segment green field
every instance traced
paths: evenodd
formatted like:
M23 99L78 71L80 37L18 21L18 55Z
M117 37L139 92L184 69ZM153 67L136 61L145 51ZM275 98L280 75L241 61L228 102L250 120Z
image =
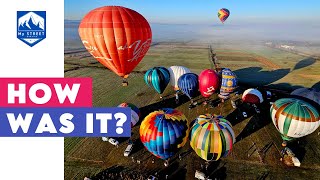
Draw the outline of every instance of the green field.
M163 66L180 65L189 67L193 72L198 73L202 70L211 67L208 57L208 50L206 45L193 45L181 43L163 43L151 47L146 56L129 77L129 87L121 86L122 79L102 66L84 52L65 55L65 77L93 77L93 107L116 106L123 102L130 102L140 107L143 117L148 113L163 107L171 107L182 111L190 122L199 115L205 113L223 114L233 125L237 141L231 154L226 158L210 164L206 173L219 179L277 179L319 179L320 161L320 142L317 134L319 130L306 138L300 140L299 151L301 155L302 166L298 168L288 168L280 162L281 137L273 125L269 117L269 106L265 104L260 107L263 112L259 115L255 115L249 107L244 104L237 109L232 109L229 100L220 107L210 108L206 106L200 105L193 109L188 109L189 102L187 98L182 96L180 105L176 105L172 88L168 86L164 94L165 99L161 101L158 94L147 86L143 79L144 71L155 66ZM204 162L194 153L188 144L179 151L184 156L183 160L179 160L177 156L173 157L170 167L164 168L162 160L155 159L155 163L151 163L153 156L145 150L139 139L139 125L133 128L133 139L137 140L131 156L142 161L142 164L133 163L130 157L123 157L123 152L128 142L124 138L118 149L107 142L102 142L101 138L65 138L65 179L81 179L85 176L91 177L103 170L110 172L122 172L132 179L145 178L150 174L157 172L163 178L165 174L169 174L169 179L193 179L195 170L200 170ZM253 86L260 85L271 85L278 88L291 89L301 86L311 87L318 83L320 78L315 78L320 75L320 62L316 60L308 60L304 57L286 52L261 46L257 47L243 47L236 49L224 49L219 47L216 51L221 67L228 67L235 71L242 83L249 83ZM266 152L262 162L260 162L261 154L256 151L249 157L247 152L254 141L259 149L273 143ZM241 118L241 110L249 112L249 117L245 119ZM199 96L196 100L200 103L204 100ZM212 100L218 99L215 95Z

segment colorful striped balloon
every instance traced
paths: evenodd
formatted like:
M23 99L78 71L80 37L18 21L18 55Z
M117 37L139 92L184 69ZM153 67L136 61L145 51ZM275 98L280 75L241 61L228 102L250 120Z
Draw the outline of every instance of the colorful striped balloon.
M283 141L289 141L295 138L299 138L310 134L318 128L320 124L320 117L318 112L313 106L308 103L304 101L293 98L283 98L276 101L271 107L270 112L273 123L278 131L282 134Z
M205 115L200 115L195 121L191 129L190 138L190 145L197 154L198 156L207 161L216 161L222 157L226 157L230 153L235 142L235 137L234 132L230 123L225 119L221 116L211 115L210 113Z
M167 86L170 80L170 74L168 70L164 67L156 67L149 69L145 74L144 79L146 83L149 87L153 87L156 91L157 93L162 94L165 89Z
M131 127L132 127L139 121L140 115L140 111L138 107L133 104L124 102L125 103L121 103L121 104L117 106L120 107L127 107L131 108Z
M224 8L223 8L219 10L218 13L218 17L223 24L225 22L223 21L227 21L226 20L229 16L230 15L230 11L228 9Z
M161 110L152 112L147 116L145 118L142 122L140 128L140 138L146 149L150 152L157 157L165 160L171 157L177 152L179 148L183 147L186 143L189 132L189 126L186 118L184 114L177 110L167 108Z

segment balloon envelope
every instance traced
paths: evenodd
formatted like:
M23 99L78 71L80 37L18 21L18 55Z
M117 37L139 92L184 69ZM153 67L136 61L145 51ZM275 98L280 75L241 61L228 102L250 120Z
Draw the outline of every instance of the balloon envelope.
M230 15L230 11L228 9L224 8L223 8L219 10L218 13L218 17L223 24L224 20L225 22L226 20L229 16Z
M131 108L131 127L132 127L139 121L140 115L140 111L138 107L131 103L129 103L123 102L125 103L121 103L121 104L117 106L120 107L127 107Z
M183 66L172 66L168 68L170 75L170 84L173 86L174 90L179 90L178 84L178 80L182 75L187 73L191 73L191 71L187 68Z
M191 129L190 138L190 145L195 152L196 152L198 156L207 161L215 161L219 159L226 156L230 153L235 142L235 137L234 132L230 123L225 119L221 116L211 115L210 113L205 115L200 115L195 121Z
M251 88L249 89L248 89L243 93L242 98L243 102L248 103L254 104L258 104L263 102L263 98L262 94L259 90Z
M151 44L152 35L150 26L146 19L140 14L133 10L124 7L116 6L105 6L93 10L84 16L79 26L79 35L85 47L93 57L106 67L117 74L118 76L125 77L133 70L146 54Z
M224 68L221 72L221 84L220 91L223 92L228 93L226 92L232 93L235 89L237 86L237 77L235 73L229 69L228 68Z
M220 86L220 82L218 74L213 70L209 69L205 69L207 70L202 71L199 76L199 89L202 96L206 98L209 97L218 90L219 86Z
M154 155L162 159L167 159L174 155L178 150L180 148L184 146L187 140L189 132L189 128L187 120L185 116L182 112L172 109L168 108L164 109L150 113L142 122L140 128L140 138L146 149Z
M276 101L271 107L270 112L273 123L279 132L281 133L284 140L290 140L293 138L297 138L305 136L312 133L319 127L320 123L319 114L313 106L306 102L293 98L283 98Z
M144 79L146 83L149 87L152 87L161 95L167 86L170 80L170 74L168 70L164 67L156 67L149 69L145 74Z
M187 73L183 75L178 79L178 86L181 91L191 99L192 98L196 96L199 88L198 77L199 76L193 73Z
M293 95L300 96L311 100L315 102L320 105L320 92L315 90L316 89L310 88L300 88L295 90L290 94Z

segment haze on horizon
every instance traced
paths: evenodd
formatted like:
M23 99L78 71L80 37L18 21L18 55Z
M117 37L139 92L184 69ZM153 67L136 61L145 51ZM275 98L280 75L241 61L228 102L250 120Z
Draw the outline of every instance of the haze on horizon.
M253 0L221 1L204 0L200 1L192 0L178 0L174 1L166 0L152 0L147 1L129 0L110 0L106 1L96 0L65 0L65 20L80 20L86 13L95 8L110 5L118 5L130 8L135 10L141 14L150 22L153 33L153 42L174 41L215 43L219 42L232 43L242 43L262 41L290 41L305 42L315 47L313 52L317 52L320 48L320 12L317 7L320 7L320 1L314 0L297 1L287 0L281 0L257 1ZM217 11L221 8L228 8L231 13L229 18L223 25L219 20L217 16ZM67 30L77 36L77 25L73 31ZM71 28L70 23L66 22L66 26ZM67 33L66 38L69 38Z

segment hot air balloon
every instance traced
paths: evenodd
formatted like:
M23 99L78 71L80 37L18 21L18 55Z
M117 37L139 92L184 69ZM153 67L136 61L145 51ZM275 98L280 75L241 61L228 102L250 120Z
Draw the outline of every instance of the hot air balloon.
M178 84L178 80L182 75L187 73L191 73L191 72L187 67L181 66L172 66L168 68L170 75L170 84L173 86L174 90L179 90Z
M192 98L196 96L198 92L199 86L198 79L198 75L197 75L193 73L187 73L183 75L178 79L178 86L182 92L190 98L191 103L189 107L190 108L192 108L195 104L196 106L196 102L194 103Z
M263 102L263 98L262 94L259 90L251 88L244 91L244 92L242 96L242 98L243 102L253 104L259 104Z
M140 14L133 10L124 7L116 6L105 6L93 10L84 16L79 26L79 35L85 48L88 50L91 55L103 65L121 77L123 77L123 86L127 85L126 79L128 76L143 58L147 52L151 44L152 34L150 26L146 19Z
M230 11L228 9L224 8L223 8L219 10L218 13L218 17L223 24L229 16L230 15Z
M131 103L129 103L123 102L125 103L121 103L121 104L117 106L120 107L127 107L131 108L131 127L132 127L139 121L140 115L140 111L138 107Z
M228 99L231 93L236 89L237 85L237 77L235 73L229 69L227 68L223 68L223 70L221 72L221 84L219 97L224 100Z
M213 70L210 69L206 69L201 72L199 76L199 89L202 96L206 98L210 97L211 95L217 91L220 85L220 82L218 74Z
M270 112L273 123L278 131L280 132L284 141L282 145L286 146L287 142L292 140L295 138L299 138L310 134L318 128L320 124L320 117L318 111L311 105L305 101L293 98L283 98L276 101L271 107Z
M179 90L180 92L178 85L178 80L182 75L187 73L191 73L191 71L187 68L183 66L172 66L168 68L170 75L170 83L173 87L176 92L175 94L176 98L176 103L180 102L179 101Z
M156 91L156 92L160 94L160 98L162 98L162 96L161 95L167 86L170 80L170 74L168 70L164 67L156 67L149 69L145 74L144 79L147 85L150 87L154 88Z
M146 149L154 155L159 158L166 160L174 155L180 148L184 146L187 141L189 132L189 128L186 117L183 113L179 111L174 109L167 108L161 110L152 112L147 116L145 118L142 122L140 128L140 138Z
M200 115L195 121L195 122L191 128L190 135L190 145L195 152L196 152L198 156L207 161L218 161L221 157L225 157L230 153L235 142L235 137L234 132L230 123L225 119L221 116L211 115L210 113L205 115Z
M291 94L291 95L298 96L309 99L310 100L311 100L319 105L320 105L320 92L315 90L316 89L310 88L301 88L294 90Z
M221 86L220 90L224 92L232 93L236 88L237 86L237 77L235 73L229 69L228 68L224 68L221 72Z

